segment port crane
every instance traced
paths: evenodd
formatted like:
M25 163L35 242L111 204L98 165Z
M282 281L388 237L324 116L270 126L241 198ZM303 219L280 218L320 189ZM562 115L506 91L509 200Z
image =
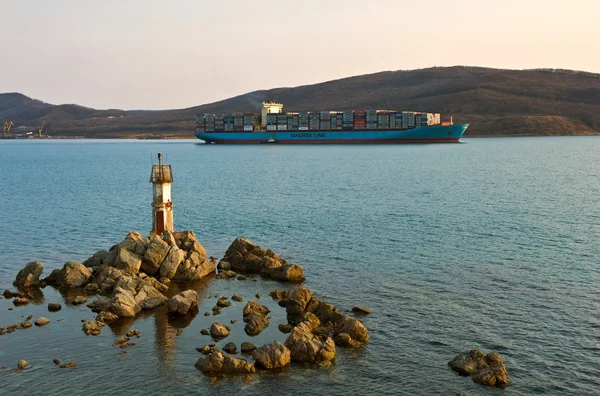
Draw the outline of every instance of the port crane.
M42 137L42 133L45 123L45 119L42 123L41 127L38 130L38 137L42 138L40 137Z
M14 125L15 124L11 121L6 121L4 123L2 131L3 131L3 136L8 138L10 130Z

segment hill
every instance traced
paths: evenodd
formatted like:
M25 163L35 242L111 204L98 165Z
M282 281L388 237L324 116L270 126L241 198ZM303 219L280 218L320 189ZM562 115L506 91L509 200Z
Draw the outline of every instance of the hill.
M600 75L584 72L549 69L523 70L504 70L474 67L448 67L403 71L391 71L352 77L312 85L256 91L217 102L180 110L151 111L96 110L73 105L54 106L16 94L0 94L0 122L10 119L22 125L39 125L43 119L50 123L50 133L54 135L96 137L133 137L145 135L164 136L192 136L194 118L197 113L258 112L262 100L274 99L283 103L288 111L306 111L360 109L389 109L439 112L448 119L453 112L455 122L464 122L472 124L465 136L585 135L600 134Z

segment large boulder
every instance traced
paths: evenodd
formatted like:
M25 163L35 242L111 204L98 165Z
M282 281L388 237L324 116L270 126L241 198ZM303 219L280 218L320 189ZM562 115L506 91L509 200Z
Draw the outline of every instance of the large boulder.
M160 276L169 279L173 279L177 273L177 272L185 257L185 252L179 248L175 245L171 247L162 263L159 268L160 272Z
M120 270L116 268L109 266L102 266L96 274L95 277L95 281L101 291L106 292L110 292L113 290L116 283L118 279L122 277L124 273Z
M302 285L299 285L294 288L288 291L286 309L288 316L298 316L304 313L305 309L312 297L312 292L308 289Z
M114 266L117 268L130 275L136 275L140 271L142 260L140 256L126 249L119 247L117 253Z
M216 351L206 356L204 359L199 359L196 364L195 367L205 373L216 374L247 374L256 372L254 365L245 360L224 355L221 351Z
M72 261L67 261L61 270L53 271L49 278L47 278L46 282L54 286L65 288L78 288L83 287L91 280L93 271L89 268L80 263Z
M325 335L321 336L316 336L312 333L312 329L309 324L302 322L295 328L285 342L285 346L290 350L292 361L299 362L306 362L315 363L325 361L331 361L335 359L336 350L334 341L329 337Z
M344 347L357 347L361 346L368 341L369 337L367 328L362 323L356 319L345 316L343 320L336 327L333 334L336 345Z
M19 271L13 284L17 287L22 288L32 287L36 287L40 285L40 275L42 274L44 266L42 262L32 261L25 265L25 267Z
M268 275L273 279L291 282L300 282L304 281L303 268L296 264L287 264L282 266L274 268L268 271Z
M211 325L210 329L210 333L211 337L215 339L219 339L226 338L230 333L231 329L227 326L218 322L216 322Z
M261 315L266 315L271 312L270 311L266 306L260 304L256 301L255 300L251 300L244 306L243 311L243 315L244 317L253 313Z
M156 273L160 268L171 247L170 247L168 243L162 240L159 236L155 236L145 252L144 256L142 261L141 270L148 274L152 275ZM162 273L161 276L165 276Z
M89 258L82 263L84 265L87 267L98 267L106 263L107 259L108 258L110 253L104 250L100 250L95 253Z
M146 249L147 241L140 233L136 232L130 232L125 238L122 242L120 242L117 246L128 250L133 253L140 256L144 256Z
M130 289L121 288L117 286L113 292L111 303L111 311L120 317L133 317L142 310L142 307L137 303L133 294Z
M276 369L284 367L290 363L291 359L291 355L290 350L279 342L274 342L274 343L265 345L255 350L252 354L253 359L255 360L257 366L267 369Z
M471 350L460 354L448 363L451 369L462 375L471 375L473 381L480 384L488 386L503 386L508 383L508 379L505 366L500 356L497 352L491 352L486 355L480 350Z
M198 295L195 291L191 290L187 290L176 295L171 298L168 302L168 307L169 313L173 314L186 315L187 313L197 309L199 301Z
M160 292L152 286L146 285L141 288L135 297L135 302L144 310L153 309L167 302L168 299Z
M268 327L270 323L268 319L265 315L255 313L251 313L243 317L245 324L244 330L248 336L255 336L261 333L264 329Z

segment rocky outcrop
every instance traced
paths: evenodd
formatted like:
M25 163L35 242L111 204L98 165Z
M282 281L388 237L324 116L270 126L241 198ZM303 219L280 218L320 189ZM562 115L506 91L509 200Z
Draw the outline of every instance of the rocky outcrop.
M267 307L262 305L255 301L249 301L246 305L243 310L243 319L245 323L245 332L250 336L255 336L261 333L270 324L269 320L266 315L271 311Z
M356 319L345 316L338 324L333 333L336 345L343 347L357 347L361 346L368 341L369 338L368 331L362 323Z
M167 242L166 242L158 236L155 236L152 240L150 244L147 248L143 257L141 269L149 275L153 275L157 273L161 267L171 248ZM161 273L161 276L166 276L165 275ZM170 277L167 276L170 280L172 276Z
M27 264L24 268L19 271L14 282L13 283L16 287L21 288L36 287L40 285L40 277L43 271L44 266L43 263L36 261L32 261Z
M72 261L68 261L64 265L62 269L55 269L49 277L44 280L49 285L51 285L60 288L78 288L83 287L91 280L93 272L92 269L85 266L83 264Z
M313 335L312 330L313 330L307 322L303 322L294 328L292 332L285 342L285 346L290 350L291 356L291 360L295 362L304 362L315 363L325 361L331 361L335 359L336 350L334 342L329 336L317 336Z
M508 378L505 365L502 361L501 356L496 352L491 352L486 355L480 350L473 350L461 353L448 363L451 369L462 375L466 376L470 375L473 381L480 384L488 386L504 386L508 384Z
M227 326L218 322L216 322L211 325L210 330L210 334L213 339L222 339L227 337L230 333L231 329Z
M219 351L215 351L207 356L203 359L199 359L196 364L195 367L205 373L216 374L247 374L256 372L256 369L252 363L250 363L243 359L235 358L225 355Z
M287 366L291 361L291 354L290 350L279 342L274 342L274 343L265 345L255 350L252 354L253 359L255 360L257 366L266 369L278 369Z
M286 260L282 259L273 251L269 249L265 250L261 247L248 239L239 237L235 239L227 250L224 258L220 261L219 265L220 269L225 270L231 269L237 272L246 273L256 273L266 277L285 281L300 282L304 280L302 267L294 264L289 264Z
M187 290L171 298L168 302L168 309L171 314L185 315L189 312L197 311L199 300L198 294L192 290Z

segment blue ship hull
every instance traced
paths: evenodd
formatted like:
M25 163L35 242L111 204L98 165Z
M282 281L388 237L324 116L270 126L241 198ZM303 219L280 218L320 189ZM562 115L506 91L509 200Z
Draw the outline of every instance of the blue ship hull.
M242 132L206 132L197 130L195 136L207 143L228 144L248 144L271 143L298 144L326 144L355 143L457 143L470 124L454 124L452 125L416 127L411 129L399 130L387 130L341 131L337 130L319 131L264 131Z

